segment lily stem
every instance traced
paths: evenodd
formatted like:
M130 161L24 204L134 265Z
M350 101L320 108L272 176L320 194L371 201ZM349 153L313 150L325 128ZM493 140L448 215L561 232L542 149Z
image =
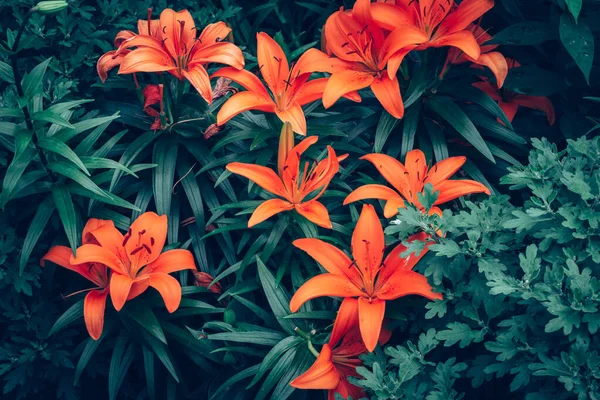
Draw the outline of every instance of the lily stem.
M31 16L36 10L33 8L28 11L23 20L20 26L18 33L11 49L13 53L11 57L11 62L13 71L13 75L18 95L21 99L24 97L24 93L23 88L21 82L21 77L18 66L19 57L18 56L18 48L23 34L26 26ZM27 104L22 105L22 110L25 117L25 121L27 126L29 130L33 132L33 126Z
M314 347L310 339L307 341L307 345L310 352L317 358L318 358L320 354Z
M163 86L167 93L165 97L164 102L166 106L168 118L169 120L169 124L173 124L175 122L173 118L172 109L171 107L172 101L171 93L169 85L165 84L164 74L160 74L160 83L164 85Z
M307 341L307 344L308 348L312 354L316 357L318 357L319 353L314 347L311 340L312 336L312 333L308 333L303 331L303 330L298 327L295 327L294 331L297 333Z

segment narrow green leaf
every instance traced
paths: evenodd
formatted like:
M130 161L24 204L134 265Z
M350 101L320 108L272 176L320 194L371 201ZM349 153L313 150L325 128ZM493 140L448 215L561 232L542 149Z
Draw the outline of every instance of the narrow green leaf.
M72 149L69 146L57 139L52 137L47 137L40 140L39 139L38 146L43 149L52 152L65 158L69 160L83 171L86 175L91 176L88 170L82 161Z
M83 311L84 301L85 300L81 299L73 305L59 317L50 330L47 336L48 338L65 327L71 323L83 317Z
M384 110L381 115L380 119L377 125L374 142L373 151L375 153L380 153L382 150L390 134L398 124L399 120L394 117Z
M85 368L91 359L93 355L98 348L100 344L103 340L105 336L104 331L102 336L97 340L92 339L91 337L87 339L86 344L80 357L78 363L76 367L74 379L74 385L77 385L79 379Z
M77 227L77 222L74 205L70 194L66 186L62 183L57 183L52 186L52 192L55 204L72 251L74 256L79 243L79 237Z
M436 96L429 99L425 105L445 120L462 136L471 144L483 155L495 164L494 158L484 140L479 132L472 122L462 110L449 97L443 96Z
M582 72L589 86L589 80L594 58L594 37L589 26L582 21L579 23L571 16L567 14L562 14L560 19L559 32L561 41L568 52L572 57L579 68Z
M284 319L286 316L291 314L289 307L290 296L286 292L283 286L278 286L274 276L271 273L259 257L257 256L256 258L258 270L258 275L268 301L274 314L282 328L289 334L293 334L296 324L292 321Z
M39 64L23 77L21 84L22 83L23 90L25 97L30 98L36 94L40 93L42 89L43 79L48 66L51 60L51 57Z
M567 7L570 12L573 16L576 23L580 14L582 7L583 0L564 0Z
M61 116L60 115L49 110L45 110L43 111L39 111L31 114L31 119L35 121L41 121L46 122L73 129L75 127L71 123Z
M22 275L31 253L36 245L41 234L44 230L51 216L55 209L54 199L51 197L47 197L39 206L33 218L24 241L20 257L20 275Z
M113 349L112 355L109 368L108 379L108 384L109 400L116 400L120 388L130 367L134 357L134 347L133 343L128 343L128 339L123 336L119 336Z
M101 197L110 198L110 196L90 179L89 177L83 174L80 170L76 168L73 164L61 161L56 161L48 164L49 169L74 181L86 189L95 194Z
M167 340L160 324L160 323L155 315L149 306L138 303L130 303L120 312L124 312L124 313L152 335L165 344L167 344Z
M407 153L414 148L414 142L415 136L417 129L419 120L421 107L420 103L418 103L413 106L407 109L403 120L403 126L402 141L400 158L403 159L405 158Z
M142 350L143 352L144 368L146 379L147 389L148 395L151 400L155 400L156 398L155 385L155 381L154 377L155 373L154 362L154 353L145 347L143 347Z
M159 165L153 171L153 191L156 208L159 215L169 214L171 207L171 202L173 190L174 178L177 156L178 144L175 138L166 136L158 140L154 145L153 158L153 163Z
M219 340L261 345L268 346L273 346L286 337L281 332L263 331L250 331L246 332L225 332L207 335L209 340Z
M11 84L15 83L14 78L12 67L8 64L4 62L0 61L0 80L1 80L10 84Z
M224 397L225 393L235 384L256 374L256 373L261 365L256 365L245 369L234 375L222 384L211 396L211 400L215 400L227 398L228 397Z
M552 24L544 22L524 21L510 26L498 33L489 41L485 44L522 45L523 46L533 46L538 45L556 38L555 28Z
M93 169L109 169L120 170L124 172L137 178L137 175L133 171L116 161L110 159L97 157L83 156L79 158L83 164L88 170Z
M2 186L2 192L0 195L0 206L3 208L6 203L10 200L13 191L19 180L27 167L37 154L36 150L32 148L28 148L20 154L15 153L15 156L11 163L6 170Z
M260 367L253 379L247 387L247 389L253 386L261 380L264 375L275 363L283 354L293 347L294 347L305 341L301 337L297 336L289 336L278 343L270 350L264 358L260 365Z

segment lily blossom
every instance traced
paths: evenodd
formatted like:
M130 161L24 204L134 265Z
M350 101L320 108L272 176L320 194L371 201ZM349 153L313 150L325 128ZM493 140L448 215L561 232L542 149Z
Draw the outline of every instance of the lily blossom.
M156 289L164 300L167 310L171 313L177 310L181 300L181 287L178 280L168 274L186 269L197 270L194 261L191 251L178 249L167 251L161 254L165 243L168 225L166 216L159 216L152 212L147 212L135 219L125 236L112 225L105 225L94 231L94 236L98 244L85 244L78 248L75 257L71 256L70 265L80 265L90 263L102 263L112 270L110 282L110 293L114 307L117 311L121 310L127 300L133 299L142 293L150 286Z
M407 258L401 258L400 254L407 249L402 245L395 247L383 261L385 246L384 231L372 205L364 205L352 237L352 248L353 261L341 250L321 240L312 238L295 240L292 244L304 251L318 262L328 272L311 278L298 289L290 301L290 310L295 313L306 301L323 296L345 297L336 320L346 321L357 317L362 338L367 349L371 352L375 349L381 330L387 300L394 300L407 295L418 295L431 299L442 299L442 295L434 292L424 276L411 270L427 252L427 247L418 255L412 254ZM425 233L412 236L408 241L417 240L425 241L428 237ZM331 336L338 338L344 324L339 323L340 328L334 330Z
M488 81L474 82L473 85L483 91L496 101L507 117L510 122L512 122L520 106L540 111L545 113L548 121L549 125L553 125L556 119L555 110L552 103L549 98L541 96L534 96L519 94L513 92L506 89L502 89L498 86ZM515 59L507 59L509 69L521 66Z
M449 46L457 48L473 59L479 59L481 50L473 33L466 28L472 23L494 7L494 0L463 0L456 8L454 0L396 0L395 5L384 2L374 3L372 7L375 21L384 28L393 32L399 31L398 36L409 27L416 27L425 35L425 39L420 42L413 50L424 50L430 47L436 48ZM390 59L388 70L390 77L395 76L405 56L411 49L403 49L396 54Z
M109 275L107 266L103 263L93 262L81 264L75 264L71 263L72 252L69 247L61 246L53 246L39 263L43 266L48 261L75 272L95 284L96 288L89 289L74 293L72 295L83 292L88 291L84 301L84 319L89 335L95 340L99 339L103 330L106 301L109 291ZM113 221L94 219L89 219L83 230L82 237L82 244L98 244L95 235L95 231L104 226L114 227Z
M282 130L282 139L280 143L278 161L278 173L264 166L236 162L228 164L226 169L231 172L246 177L268 192L280 197L266 201L256 208L248 223L248 228L252 227L278 213L295 209L298 213L319 226L331 229L331 223L327 209L318 200L324 193L333 177L339 170L339 161L345 159L347 155L338 157L332 147L327 146L328 156L323 160L310 164L306 162L301 172L301 156L307 149L318 141L318 136L307 137L297 145L293 146L293 134L289 128L289 134L285 134L290 124L286 124ZM307 199L313 193L317 194L307 200Z
M384 154L369 154L360 158L371 162L394 189L378 184L363 185L348 195L344 201L344 205L364 199L376 199L388 201L383 209L385 217L390 218L398 214L398 208L406 208L405 201L410 202L420 209L424 209L418 199L418 193L422 192L425 185L429 184L433 185L433 191L440 191L434 206L442 204L468 194L483 193L490 195L489 189L481 183L471 180L449 180L462 166L466 161L466 157L450 157L435 164L432 168L428 169L426 158L421 150L416 149L408 152L404 165L394 158ZM438 207L432 207L430 212L441 216L442 212Z
M290 67L285 54L277 42L265 33L261 32L257 34L257 57L262 77L266 83L268 88L253 74L246 70L237 70L233 68L223 68L213 74L210 78L218 77L231 79L247 90L234 95L222 106L217 116L217 124L221 126L240 113L251 110L257 110L276 114L282 122L289 122L296 133L306 135L307 125L302 106L317 100L321 98L327 82L327 78L308 80L312 73L309 65L318 60L329 59L326 55L315 49L309 49ZM357 93L348 95L353 101L361 101Z
M495 50L499 45L483 45L493 38L479 25L473 24L467 29L473 33L478 43L481 47L481 53L478 59L473 59L457 48L451 48L448 52L447 60L441 75L445 74L448 65L453 64L458 64L470 62L480 66L485 66L489 68L495 76L497 85L500 89L503 85L509 71L508 63L505 56Z
M386 36L383 30L376 22L372 13L370 0L357 0L351 12L340 10L331 15L326 22L323 32L325 39L325 47L328 53L338 58L323 61L319 59L313 62L312 69L324 72L328 72L332 74L326 85L323 95L323 103L326 109L330 107L343 96L351 92L369 87L382 105L390 114L399 119L404 116L404 106L401 96L399 82L395 79L396 71L387 74L388 63L395 54L404 49L412 49L418 44L427 40L427 35L417 28L412 26L407 26L391 33Z
M334 400L336 392L346 399L350 397L354 399L359 399L365 396L364 390L350 383L347 377L360 377L355 368L364 364L358 357L367 352L358 327L354 325L343 331L343 336L336 339L331 337L328 344L323 345L318 357L310 368L291 382L290 386L300 389L323 389L328 390L328 400ZM389 338L391 331L383 330L378 342L383 345Z
M151 36L160 39L160 25L159 20L155 20L151 19L152 9L148 8L148 20L138 20L138 34L128 30L120 31L116 36L114 40L114 46L118 49L123 42L138 35L142 35ZM119 52L118 50L113 50L106 53L99 58L97 62L97 72L102 82L105 82L108 76L108 72L115 67L119 66L127 53L129 53L129 50Z
M159 22L160 26L159 37L144 35L137 35L122 42L116 54L120 55L127 51L120 64L119 74L127 74L141 72L169 72L180 80L187 79L208 104L212 104L213 96L209 77L205 67L207 63L216 63L225 64L241 70L244 66L244 59L241 51L235 44L223 41L232 30L223 22L218 22L207 26L197 38L195 23L190 13L186 10L176 12L171 9L166 9L161 13Z

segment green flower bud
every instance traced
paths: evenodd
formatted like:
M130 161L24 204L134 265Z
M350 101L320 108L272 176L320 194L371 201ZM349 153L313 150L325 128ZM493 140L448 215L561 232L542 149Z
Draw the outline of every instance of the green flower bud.
M43 14L50 14L60 12L68 7L68 3L65 1L59 0L61 1L40 1L34 9L39 12Z

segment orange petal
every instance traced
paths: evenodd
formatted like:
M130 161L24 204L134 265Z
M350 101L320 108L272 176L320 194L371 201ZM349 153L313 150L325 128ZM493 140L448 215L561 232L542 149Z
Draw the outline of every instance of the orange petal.
M139 72L158 72L171 71L176 69L172 59L166 52L154 48L146 47L140 47L128 53L121 62L118 74L127 74Z
M348 38L363 29L364 25L362 27L356 20L346 15L343 11L339 11L332 14L327 20L323 29L323 35L325 39L328 53L333 53L340 59L345 61L361 63L363 60L360 55L355 52L349 52L346 48L348 42Z
M257 33L257 55L258 63L261 68L260 70L263 78L273 93L279 93L283 91L285 87L285 81L289 76L289 65L285 54L277 42L264 32Z
M511 101L512 102L505 102L500 99L497 100L499 106L504 112L507 117L507 118L511 124L518 110L519 106L515 103Z
M544 112L546 114L549 124L552 125L555 123L555 111L552 102L546 97L536 96L518 95L512 100L515 104Z
M342 97L347 94L367 87L371 85L375 79L372 73L353 70L347 70L335 73L329 78L323 94L323 104L325 108L329 108Z
M279 176L282 176L284 171L286 161L290 152L294 146L294 134L292 129L291 124L287 123L283 125L280 135L278 150L278 172Z
M133 284L135 280L128 276L119 274L114 272L111 276L110 285L110 293L113 305L116 310L120 311L126 302Z
M458 32L447 34L449 35L444 35L436 39L429 42L427 46L436 48L449 46L458 48L464 52L469 57L476 60L480 57L481 51L480 47L472 32L468 31L458 31Z
M345 253L336 247L319 239L311 238L296 239L292 244L296 247L304 251L322 266L328 272L335 275L343 276L356 283L360 283L360 276L355 268L351 268L353 263Z
M384 215L386 218L390 218L395 217L398 213L398 209L401 208L406 208L406 206L404 200L400 197L396 195L396 197L393 197L388 200L385 205L384 210Z
M127 269L123 264L119 257L109 250L97 245L85 244L76 249L76 256L71 255L70 262L71 265L78 265L88 263L96 263L103 264L117 273L123 274L127 274Z
M485 54L481 54L479 58L475 61L477 64L487 66L491 70L495 77L498 88L501 88L503 85L508 73L508 65L505 57L501 53L497 52L492 52Z
M282 111L276 109L275 112L276 114L282 122L289 122L292 126L293 131L301 135L305 136L307 128L305 116L303 111L301 107L298 103L294 101L289 107Z
M135 279L130 289L128 297L127 296L127 301L131 300L142 294L142 293L146 291L149 286L149 277L147 276L143 276Z
M218 77L222 77L230 79L234 81L249 91L255 92L260 95L266 98L269 98L269 94L267 90L261 81L255 75L250 72L246 70L237 70L234 68L222 68L217 71L211 75L211 79Z
M424 183L425 184L429 183L435 186L444 181L448 179L458 171L466 161L466 157L462 156L457 157L451 157L443 160L439 162L432 167L428 173Z
M325 296L338 297L356 297L360 296L364 293L346 278L338 275L330 274L321 274L312 278L303 284L296 292L293 296L290 302L290 311L297 312L300 307L306 302L312 299Z
M114 42L115 47L120 47L120 46L123 42L136 36L137 35L133 32L128 30L124 30L119 32L118 33L115 37ZM139 20L138 22L138 28L139 26Z
M294 99L298 104L302 106L307 104L321 99L327 83L328 79L326 78L320 78L307 82L300 87L294 94Z
M385 245L384 232L378 217L373 206L365 204L355 228L352 237L352 251L357 267L362 271L363 280L369 280L373 281L382 261Z
M117 55L115 51L109 51L100 57L97 62L97 72L102 82L105 82L108 77L108 72L115 67L120 65L125 55L129 53L129 50Z
M431 286L428 282L426 277L413 271L407 271L403 269L398 269L395 273L390 276L381 287L377 290L376 294L379 299L386 300L394 300L404 296L413 295L418 295L432 300L441 299L444 297L439 293L434 293Z
M452 8L454 4L454 0L419 0L420 13L422 17L422 24L428 27L433 30L443 21Z
M311 136L305 138L299 143L290 150L284 166L284 168L287 172L284 176L288 177L288 172L295 180L298 176L299 172L300 159L303 153L311 146L315 144L318 140L318 136Z
M292 210L294 207L294 205L287 201L280 199L271 199L265 201L256 208L251 217L248 223L248 227L251 228L256 225L279 213L286 211Z
M341 60L331 58L326 54L319 50L312 48L304 52L297 61L292 69L291 76L294 77L313 72L328 72L332 73L336 66Z
M379 299L375 299L370 301L364 297L360 297L358 300L359 323L361 335L365 346L369 352L373 352L378 343L385 312L385 301Z
M393 4L376 2L371 4L371 11L373 18L378 25L389 31L395 30L398 26L407 25L412 25L412 18L404 9Z
M405 198L409 198L410 184L407 175L407 171L403 164L394 158L384 154L378 154L374 153L372 154L368 154L360 158L372 163L381 174L385 180L389 183Z
M388 200L394 197L398 197L398 194L392 189L382 185L376 184L368 184L360 187L355 190L346 197L343 203L345 205L361 200L370 199Z
M427 254L428 250L428 246L420 252L418 256L413 252L407 257L401 257L401 254L408 249L401 242L389 253L384 262L384 266L377 277L378 285L384 282L397 271L400 270L408 271L412 270L419 260ZM427 242L429 237L426 233L422 232L412 236L408 240L408 242L418 241Z
M93 231L107 225L114 227L114 222L110 220L103 220L94 218L90 218L86 223L83 229L82 234L82 244L98 244L96 240L89 234Z
M266 97L257 93L251 92L241 92L234 95L230 98L227 101L221 108L217 116L217 123L220 127L229 121L229 120L237 115L250 110L255 110L273 113L275 112L275 104L270 97Z
M158 291L163 299L166 307L169 313L176 311L180 304L182 293L179 281L173 277L165 273L150 273L149 285Z
M381 59L379 62L379 68L382 69L390 58L395 54L408 46L421 44L426 42L429 40L429 36L422 30L413 25L399 25L399 27L393 30L387 37L381 48Z
M338 344L341 339L353 328L359 325L358 308L358 300L353 298L348 297L343 300L338 311L331 334L329 341L329 344L334 347Z
M160 24L162 28L162 37L164 45L173 57L186 54L193 47L196 34L195 23L189 11L185 10L177 12L171 9L164 9L160 15Z
M416 149L408 152L406 156L404 165L408 173L408 178L410 182L411 190L409 201L416 202L417 198L416 193L421 192L423 188L423 183L425 179L427 171L427 161L424 154L421 150Z
M392 55L389 59L387 63L387 74L390 79L395 79L398 71L406 55L417 47L412 45L406 47Z
M140 269L156 260L162 251L166 240L168 228L168 221L166 215L160 216L153 212L146 212L138 217L131 225L127 235L129 238L126 242L124 247L131 263L130 270L131 277L135 276Z
M148 35L154 37L159 37L161 29L160 20L156 19L150 20L150 28L148 25L148 20L143 20L139 19L137 27L139 35Z
M311 367L301 375L290 382L290 386L300 389L335 389L338 385L340 381L340 376L331 359L332 355L331 349L329 345L325 344L322 348L319 355Z
M221 42L223 40L230 34L231 30L224 22L220 21L215 23L207 25L202 32L199 37L200 43L205 46L210 45Z
M70 259L72 255L72 252L70 248L63 246L54 246L41 258L40 263L41 266L44 267L46 261L50 261L64 268L73 269L70 263Z
M88 241L92 243L96 243L106 249L107 249L124 261L128 259L123 245L124 237L119 230L116 229L111 220L110 223L105 224L95 229L91 229L86 225L87 230L84 228L84 241Z
M488 11L494 7L494 0L463 0L455 10L448 15L446 17L438 27L438 31L451 33L464 30L474 21L478 19Z
M240 175L252 181L265 190L269 192L285 198L285 192L283 184L280 177L272 170L263 166L245 163L233 162L226 166L227 170L235 174Z
M84 303L84 318L87 330L94 341L99 339L103 330L106 301L108 294L108 289L102 290L92 290L85 296Z
M203 64L208 63L218 63L228 65L237 69L240 70L245 66L244 58L241 50L235 44L226 42L220 42L207 47L199 47L198 50L194 51L189 62L192 63L199 63Z
M470 180L448 180L435 187L435 189L441 191L438 198L434 205L439 205L469 194L484 193L490 195L489 189L484 185L478 182Z
M490 96L490 97L496 101L500 100L500 95L498 89L494 87L491 83L487 82L476 82L471 85L479 89Z
M312 200L306 203L296 204L295 207L296 211L301 215L307 219L315 224L324 228L331 229L332 226L327 208L322 204L316 200Z
M403 118L404 114L404 108L403 101L401 96L399 83L397 79L391 79L386 73L380 78L376 79L371 83L370 87L374 94L386 111L396 118L399 119Z
M142 274L151 273L159 272L168 274L174 272L185 270L196 270L196 267L192 253L188 250L180 249L173 249L160 254L160 256L143 271Z
M186 70L185 69L181 71L183 75L192 85L209 105L212 104L212 88L210 83L210 79L206 70L201 64L194 64Z

